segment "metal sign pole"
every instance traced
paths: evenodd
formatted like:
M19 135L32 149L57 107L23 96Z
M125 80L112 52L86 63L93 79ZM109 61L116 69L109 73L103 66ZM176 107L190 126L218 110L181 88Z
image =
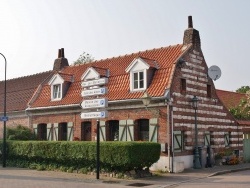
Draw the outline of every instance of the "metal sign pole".
M96 179L99 179L100 165L100 122L98 118L97 123L97 139L96 150L97 154L96 165L96 172L97 170L96 175Z

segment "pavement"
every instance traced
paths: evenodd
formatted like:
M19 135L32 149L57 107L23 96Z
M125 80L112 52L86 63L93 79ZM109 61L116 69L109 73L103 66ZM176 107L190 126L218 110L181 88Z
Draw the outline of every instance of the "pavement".
M44 183L48 182L48 184L54 188L53 183L59 186L59 183L59 182L65 185L68 183L71 185L78 182L81 183L89 183L89 185L96 185L100 186L105 184L111 187L116 186L114 185L121 186L139 187L156 188L162 188L173 187L176 185L186 182L194 181L195 180L219 175L229 173L246 170L250 170L250 163L243 163L235 165L227 165L215 166L211 168L193 169L194 168L186 169L182 172L178 173L153 173L154 176L135 179L120 179L102 176L100 173L100 179L96 180L96 175L89 175L83 174L62 172L56 171L39 171L35 170L18 168L6 167L0 167L0 187L9 187L13 188L22 186L27 188L31 187L32 183L40 182L41 184L46 185ZM50 187L48 186L42 186L45 187ZM60 186L61 188L64 186Z

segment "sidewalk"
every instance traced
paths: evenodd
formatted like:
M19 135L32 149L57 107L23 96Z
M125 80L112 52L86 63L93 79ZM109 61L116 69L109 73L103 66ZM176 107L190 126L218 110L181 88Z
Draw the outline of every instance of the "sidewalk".
M130 180L126 179L120 179L104 177L100 176L100 180L97 180L95 175L87 175L83 174L49 171L39 171L27 169L15 168L8 167L4 168L0 167L0 183L4 182L5 180L10 179L14 182L20 182L20 180L28 180L23 183L30 181L37 181L50 182L50 184L53 182L63 182L74 183L81 182L99 185L105 185L110 184L119 186L142 187L144 186L148 188L161 188L173 186L181 183L209 177L227 173L243 170L250 170L250 163L244 163L236 165L229 165L215 166L211 168L195 169L187 169L180 173L163 173L149 177Z

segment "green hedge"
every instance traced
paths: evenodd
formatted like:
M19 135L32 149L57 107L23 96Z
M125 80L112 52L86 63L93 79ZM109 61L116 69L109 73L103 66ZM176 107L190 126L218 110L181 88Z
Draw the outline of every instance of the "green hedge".
M7 165L13 166L26 167L35 164L49 166L53 165L56 167L79 169L83 168L91 170L95 169L96 163L96 142L75 142L59 141L55 142L51 141L7 141ZM100 168L104 171L117 171L121 172L136 169L141 169L145 167L150 167L154 163L158 161L160 156L160 143L144 142L100 142Z

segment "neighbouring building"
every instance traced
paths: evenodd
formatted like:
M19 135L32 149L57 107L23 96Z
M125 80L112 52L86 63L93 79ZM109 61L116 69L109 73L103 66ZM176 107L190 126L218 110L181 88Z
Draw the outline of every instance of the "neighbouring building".
M243 132L242 127L234 118L218 96L212 79L208 77L208 68L202 52L199 31L193 28L192 17L189 17L188 27L184 32L183 43L171 46L163 47L96 61L85 64L70 66L64 55L64 50L60 49L52 71L13 80L13 86L9 84L12 80L8 80L8 100L7 105L9 120L7 125L21 123L19 117L24 119L24 123L32 127L37 134L39 140L71 140L96 141L96 129L97 121L93 119L81 119L80 114L84 111L81 106L82 101L92 98L81 96L84 89L81 83L101 79L108 80L106 84L95 86L91 89L97 89L103 86L107 87L108 93L104 95L108 100L108 117L100 119L100 133L102 141L149 141L161 143L162 153L160 160L151 168L177 172L182 169L193 167L193 154L195 143L195 111L191 105L191 101L195 95L199 100L199 106L197 110L198 144L204 150L209 146L214 149L215 153L224 148L231 148L242 152L243 144ZM40 80L34 84L32 80L41 75ZM18 105L19 100L22 101L22 106L18 108L11 108ZM148 99L148 104L144 105L143 99ZM18 83L23 83L20 89L17 88ZM26 95L26 87L30 94ZM15 98L16 94L20 99Z

